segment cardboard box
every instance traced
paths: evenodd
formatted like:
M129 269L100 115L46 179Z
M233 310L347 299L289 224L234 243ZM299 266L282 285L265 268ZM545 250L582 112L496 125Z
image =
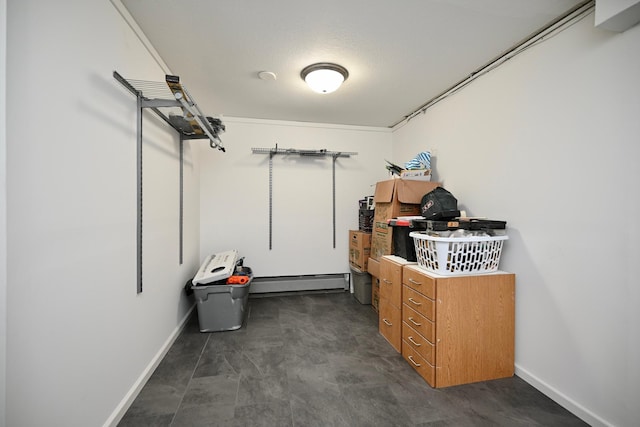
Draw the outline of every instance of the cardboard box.
M350 265L365 272L368 270L368 260L370 256L371 242L371 232L365 232L357 230L349 230L349 259Z
M371 276L372 288L371 287L372 295L372 307L377 314L379 311L379 289L380 261L369 257L368 262L368 271Z
M441 185L437 182L397 179L382 181L377 183L374 197L375 209L371 245L371 258L378 259L384 255L393 254L392 235L392 227L388 226L387 220L401 216L411 216L420 214L420 204L424 195Z
M371 288L372 295L371 298L371 303L372 307L377 314L379 311L379 278L372 275L371 278L372 285Z
M401 171L400 179L408 180L431 181L431 169L418 169L414 170L405 170Z

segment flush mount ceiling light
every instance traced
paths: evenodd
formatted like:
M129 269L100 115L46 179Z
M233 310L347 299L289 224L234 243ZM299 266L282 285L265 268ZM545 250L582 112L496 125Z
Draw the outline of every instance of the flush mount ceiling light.
M324 94L333 92L338 89L343 82L348 78L349 73L345 68L339 65L331 63L317 63L305 67L301 72L301 77L309 86L313 91Z

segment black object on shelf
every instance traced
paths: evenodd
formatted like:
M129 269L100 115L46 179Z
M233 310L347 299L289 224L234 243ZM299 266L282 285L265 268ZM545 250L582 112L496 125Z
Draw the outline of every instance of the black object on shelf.
M359 209L359 231L371 232L373 228L374 210L364 209Z
M469 218L453 218L448 220L437 220L415 219L411 220L412 225L415 230L434 231L451 231L460 229L476 231L487 230L502 230L506 229L506 221Z
M414 241L410 236L410 232L423 230L423 228L415 228L414 225L413 220L406 220L390 219L387 224L392 227L392 232L393 254L412 262L416 262L417 260Z

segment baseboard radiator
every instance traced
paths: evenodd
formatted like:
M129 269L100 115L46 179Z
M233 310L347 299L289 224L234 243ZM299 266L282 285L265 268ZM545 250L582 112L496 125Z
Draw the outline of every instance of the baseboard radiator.
M285 292L313 291L332 290L349 290L350 278L350 273L338 273L334 274L305 275L291 276L255 277L252 281L249 294L261 294Z

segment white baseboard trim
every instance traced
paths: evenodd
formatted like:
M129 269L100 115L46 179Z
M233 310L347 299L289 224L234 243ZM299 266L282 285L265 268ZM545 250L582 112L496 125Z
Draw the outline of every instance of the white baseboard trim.
M173 344L184 328L191 314L196 307L195 303L189 310L147 366L120 403L105 422L102 427L116 427L123 417L157 367Z
M335 274L303 275L299 276L256 277L251 281L250 294L307 291L335 289L340 289L349 290L349 278L348 273L337 273Z
M516 364L515 367L515 374L529 384L566 409L593 427L614 427L614 425L608 422L548 384Z

